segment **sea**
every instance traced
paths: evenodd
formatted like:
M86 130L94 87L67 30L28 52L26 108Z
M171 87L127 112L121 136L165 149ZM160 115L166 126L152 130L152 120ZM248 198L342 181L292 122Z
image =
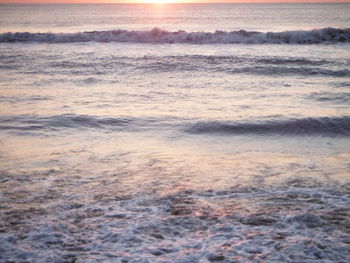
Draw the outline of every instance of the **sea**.
M0 262L142 263L279 262L309 263L350 262L350 3L339 4L128 4L44 5L0 4Z

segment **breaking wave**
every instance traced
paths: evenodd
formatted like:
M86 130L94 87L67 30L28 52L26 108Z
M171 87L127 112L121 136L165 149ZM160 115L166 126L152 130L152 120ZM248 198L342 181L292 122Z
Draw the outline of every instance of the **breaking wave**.
M10 43L15 42L30 42L53 43L91 42L121 42L144 43L181 43L204 44L237 44L241 43L262 44L266 43L281 44L306 44L350 42L350 28L343 29L337 28L329 28L317 29L306 31L298 30L294 31L272 32L260 32L241 30L228 32L224 31L206 32L194 32L178 31L174 32L163 30L155 27L154 29L147 31L109 30L111 31L95 31L72 33L47 33L11 32L0 34L0 42Z

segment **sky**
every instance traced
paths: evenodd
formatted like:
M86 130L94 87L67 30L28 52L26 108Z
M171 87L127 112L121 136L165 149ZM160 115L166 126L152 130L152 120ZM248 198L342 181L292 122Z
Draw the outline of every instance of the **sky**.
M295 2L311 2L315 3L320 2L345 2L350 3L350 0L0 0L0 3L170 3L225 3L231 3L229 2L236 3L234 2L244 3L271 2L288 2L286 3Z
M350 3L350 0L0 0L0 3L170 3L210 3L226 3L233 2L246 3L269 2L288 2L286 3L295 2L314 2L312 3L319 2L346 2Z

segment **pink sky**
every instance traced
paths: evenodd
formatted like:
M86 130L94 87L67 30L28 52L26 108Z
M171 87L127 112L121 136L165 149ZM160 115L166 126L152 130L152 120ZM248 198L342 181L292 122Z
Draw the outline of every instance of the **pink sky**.
M147 0L0 0L0 3L143 3L147 2ZM173 0L173 2L190 3L221 3L226 2L239 3L243 3L274 2L282 2L286 3L301 2L311 2L315 3L320 2L345 2L350 3L350 0Z

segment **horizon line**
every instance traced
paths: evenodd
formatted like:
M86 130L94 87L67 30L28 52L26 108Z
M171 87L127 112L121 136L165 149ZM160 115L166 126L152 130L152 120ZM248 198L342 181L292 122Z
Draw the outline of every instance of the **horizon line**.
M177 2L169 3L161 3L161 5L174 5L185 4L183 5L192 4L215 4L213 5L220 4L350 4L350 1L322 1L294 1L288 2L288 0L284 1L273 1L275 0L270 1L266 1L250 2L241 1L243 2L236 1L230 2L185 2L175 3ZM32 5L44 5L42 4L49 5L104 5L108 4L127 5L136 5L134 4L141 5L159 5L159 3L136 2L131 3L121 2L95 2L97 3L91 2L41 2L36 2L30 3L26 2L22 2L0 2L0 5L4 4L9 5L25 4Z

